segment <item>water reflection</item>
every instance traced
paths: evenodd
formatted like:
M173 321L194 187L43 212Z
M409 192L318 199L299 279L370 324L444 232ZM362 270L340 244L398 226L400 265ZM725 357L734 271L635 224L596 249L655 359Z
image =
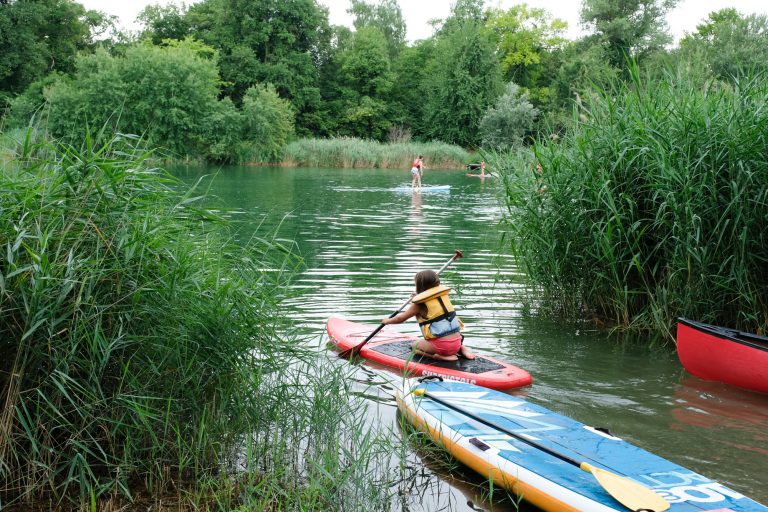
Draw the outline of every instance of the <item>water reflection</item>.
M410 234L416 237L419 237L421 233L422 215L422 197L421 193L417 191L413 191L411 201L411 207L407 230L408 230Z
M643 343L620 343L582 325L569 325L535 316L533 306L524 302L524 285L519 270L502 245L499 222L504 210L497 198L502 181L467 178L462 171L433 173L440 184L451 185L450 192L422 194L396 190L406 184L401 173L382 170L284 169L227 168L218 173L210 189L220 198L211 206L243 219L241 238L248 239L261 222L262 233L280 224L280 237L295 240L307 267L293 284L294 295L285 302L285 311L299 321L327 364L349 365L317 343L327 318L334 313L355 321L375 324L384 316L397 309L413 289L412 277L419 269L438 268L459 247L465 254L445 276L446 283L458 289L456 304L467 327L467 342L475 351L505 360L529 371L535 380L531 388L511 392L589 425L608 428L613 433L648 450L722 482L761 502L768 502L768 466L766 462L768 397L680 377L685 375L671 346L651 353ZM476 506L490 510L488 504L473 498L449 472L421 460L415 448L409 455L436 491L411 500L409 510L471 511ZM397 418L390 393L398 378L393 371L363 363L356 372L355 391L380 411L380 426L396 431ZM209 169L191 169L180 174L192 184ZM417 327L412 323L396 327L415 334ZM461 479L480 484L483 479L467 476Z

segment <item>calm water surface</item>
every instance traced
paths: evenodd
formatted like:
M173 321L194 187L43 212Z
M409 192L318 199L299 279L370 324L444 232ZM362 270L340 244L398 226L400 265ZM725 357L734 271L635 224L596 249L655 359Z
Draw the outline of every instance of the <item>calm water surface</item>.
M461 171L426 171L424 185L451 185L450 191L415 194L395 189L408 183L408 171L303 169L271 169L232 167L219 169L181 169L178 174L191 184L205 174L217 207L234 217L248 219L239 233L246 238L260 222L262 230L280 225L280 237L295 240L305 263L305 270L293 285L298 293L285 307L302 323L328 364L350 364L326 349L323 324L332 313L355 321L376 323L401 305L412 289L412 277L419 269L437 269L459 248L465 253L443 280L460 292L454 300L466 325L466 343L478 351L506 360L531 372L534 385L512 393L590 425L609 428L612 433L693 470L716 479L761 502L768 503L768 397L701 380L685 373L672 348L651 350L639 344L621 342L583 326L562 324L534 317L522 299L523 281L513 259L504 254L500 219L503 213L495 180L466 177ZM512 503L490 503L479 496L482 480L468 471L449 471L413 450L410 462L424 468L419 481L421 492L408 499L407 510L514 510ZM370 384L398 377L387 370L363 364L357 370L356 389L370 397L381 415L377 420L396 429L395 406L386 391ZM397 327L416 334L415 322Z

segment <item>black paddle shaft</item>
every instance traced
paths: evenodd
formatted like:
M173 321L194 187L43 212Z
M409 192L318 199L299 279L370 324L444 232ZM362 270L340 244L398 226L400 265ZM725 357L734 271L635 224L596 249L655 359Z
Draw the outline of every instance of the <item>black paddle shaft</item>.
M361 341L361 345L366 343L368 342L385 327L385 323L381 323L362 343ZM389 319L394 317L401 312L405 305L398 310L389 315Z

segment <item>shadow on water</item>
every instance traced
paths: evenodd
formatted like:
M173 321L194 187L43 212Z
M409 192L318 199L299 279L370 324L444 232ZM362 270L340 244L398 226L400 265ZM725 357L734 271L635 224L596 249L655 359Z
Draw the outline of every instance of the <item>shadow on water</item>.
M498 223L505 211L498 198L498 183L474 179L459 171L427 171L425 185L450 185L448 192L421 194L394 190L410 184L408 171L311 169L267 169L234 167L220 170L211 184L215 208L235 218L242 218L239 235L247 240L257 227L265 231L280 224L280 236L295 241L305 263L303 272L296 278L284 308L299 323L329 364L349 364L317 342L330 315L340 315L354 321L374 324L399 307L412 290L412 276L419 270L438 267L458 248L465 253L443 280L457 290L455 303L466 325L467 342L473 349L510 362L531 372L535 383L530 387L513 393L589 425L608 428L614 434L695 471L721 481L756 500L768 503L768 433L768 397L690 378L683 370L672 347L650 350L645 343L619 342L582 325L568 325L533 316L523 297L525 284L513 260L501 250L502 229ZM415 468L422 468L430 490L408 498L409 510L514 510L477 498L483 480L462 469L447 469L423 456L419 448L407 446L407 458ZM398 377L393 371L364 363L358 368L354 391L379 412L371 418L400 436L391 390ZM190 184L203 175L216 173L216 169L179 169L178 174ZM400 331L416 333L415 323L396 326Z

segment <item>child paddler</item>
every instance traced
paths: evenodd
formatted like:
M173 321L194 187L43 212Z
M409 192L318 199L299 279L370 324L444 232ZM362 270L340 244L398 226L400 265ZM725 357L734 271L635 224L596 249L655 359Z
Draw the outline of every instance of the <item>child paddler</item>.
M382 324L399 324L415 316L419 322L424 338L414 342L412 348L416 354L431 357L435 359L450 361L457 360L459 354L467 359L475 359L473 352L462 344L463 336L461 332L464 326L462 321L458 317L449 297L450 288L441 284L437 273L431 270L426 270L417 273L414 278L416 290L412 297L411 302L404 311L391 318L382 319Z

